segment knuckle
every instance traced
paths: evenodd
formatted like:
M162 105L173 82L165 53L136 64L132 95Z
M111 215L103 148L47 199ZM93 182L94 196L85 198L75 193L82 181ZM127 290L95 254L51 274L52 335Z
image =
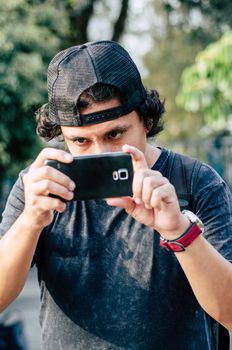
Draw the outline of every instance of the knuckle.
M144 168L140 168L136 170L136 174L139 175L143 174L145 169Z
M139 176L143 177L147 176L149 169L143 168L139 168L137 171L137 176Z
M34 174L33 170L29 170L26 174L23 175L22 179L25 186L28 186L32 184L33 180L33 174Z
M47 165L45 165L42 170L43 176L45 177L49 176L49 175L51 172L51 167Z
M162 177L162 175L159 171L155 170L153 170L153 175L157 176Z
M57 199L55 203L54 204L54 209L60 212L63 212L66 208L66 204L62 201Z
M166 184L172 192L175 192L175 188L174 185L173 185L167 180Z
M45 191L50 190L51 184L50 186L50 181L46 179L44 181L43 179L42 185L42 189Z
M26 184L28 180L28 176L29 177L28 173L27 173L23 175L22 180L23 178L23 183Z
M50 152L50 148L48 147L47 147L43 148L43 149L40 153L40 154L45 155L46 155Z
M44 160L47 159L51 158L51 155L54 151L55 150L50 147L46 147L40 152L39 156L41 157L41 155Z
M144 179L144 185L149 187L153 187L155 183L155 181L154 177L150 176L146 177Z
M140 194L142 190L141 186L137 186L139 185L135 182L133 184L133 192L135 196L140 195Z
M163 177L163 181L164 185L170 185L170 187L173 187L174 189L174 187L169 181L167 178Z
M33 195L30 197L30 199L29 204L32 208L37 206L38 202L38 200L37 196Z
M60 178L59 176L60 182L61 184L65 186L69 184L70 180L70 178L66 175L61 172L60 173Z

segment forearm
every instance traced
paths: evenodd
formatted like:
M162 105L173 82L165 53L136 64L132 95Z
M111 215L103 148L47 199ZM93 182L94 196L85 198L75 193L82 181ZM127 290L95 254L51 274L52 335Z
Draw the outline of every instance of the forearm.
M192 244L186 248L186 251L177 253L175 254L182 267L198 301L204 310L211 316L227 328L232 330L232 264L225 259L200 235Z
M41 228L33 226L23 213L16 221L7 233L3 237L0 241L0 255L1 267L0 290L0 312L8 306L17 296L21 291L26 281L33 257L39 237L41 232Z

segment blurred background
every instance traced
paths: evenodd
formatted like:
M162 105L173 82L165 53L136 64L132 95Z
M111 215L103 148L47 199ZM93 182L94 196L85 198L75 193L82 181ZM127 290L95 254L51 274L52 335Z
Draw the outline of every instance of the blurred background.
M48 63L59 50L88 41L110 39L121 42L128 50L139 67L146 88L155 88L166 102L165 129L154 142L158 144L200 159L212 165L227 182L232 187L232 64L232 0L51 0L0 0L0 189L0 214L4 207L7 196L20 170L31 162L44 145L36 135L34 113L38 107L47 102L46 73ZM38 312L39 294L34 270L32 271L28 283L21 295L11 309L17 309L26 323L26 331L30 349L37 350L39 342Z
M173 149L199 158L213 165L224 178L232 185L231 153L232 103L232 30L232 2L228 0L71 0L0 0L0 176L1 197L0 208L1 212L7 194L19 171L29 163L44 145L36 135L35 128L34 113L38 107L47 101L46 78L47 65L51 59L59 50L88 41L110 39L121 42L129 51L140 69L144 83L147 88L156 88L166 103L165 130L155 142Z

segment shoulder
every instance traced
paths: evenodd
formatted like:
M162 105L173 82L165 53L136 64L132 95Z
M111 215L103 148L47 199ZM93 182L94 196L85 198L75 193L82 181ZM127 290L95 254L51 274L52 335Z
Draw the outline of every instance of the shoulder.
M166 167L167 169L167 176L176 189L177 194L180 194L180 197L188 197L191 203L191 207L197 211L199 203L204 202L207 208L209 204L209 201L218 202L219 200L227 205L231 205L231 191L223 178L209 165L194 158L184 155L178 153L170 152L168 163Z
M192 176L195 176L195 185L200 185L202 184L205 188L205 186L214 184L215 185L221 185L225 183L225 181L217 172L213 167L208 164L197 159L192 157L177 153L171 152L172 155L173 153L174 159L174 164L175 168L183 171L186 173L191 173Z
M190 157L176 153L171 152L170 155L173 160L172 172L171 175L178 194L178 189L183 195L183 192L187 191L187 197L189 200L189 209L197 214L204 223L205 227L204 237L214 246L217 251L229 261L232 261L232 250L231 252L232 240L231 230L232 224L232 195L229 187L221 176L217 173L215 169L206 163Z
M231 217L229 221L231 222L232 218L231 214L232 212L232 194L230 189L228 185L225 180L221 177L213 167L206 163L190 157L176 153L175 154L175 160L178 161L179 159L178 167L176 163L173 169L178 169L179 175L182 170L182 174L178 176L178 181L182 183L185 181L190 184L190 188L188 192L190 193L192 200L192 206L195 212L209 212L214 215L221 213L226 213Z
M2 214L2 220L0 226L0 236L1 236L8 230L18 217L20 215L24 208L25 202L24 189L23 178L24 174L28 171L28 167L22 171L20 173L9 194L6 204L5 208Z
M29 168L30 167L28 167L24 169L19 173L18 177L13 186L8 199L9 200L13 197L23 196L24 198L24 184L23 179L24 175L28 172Z

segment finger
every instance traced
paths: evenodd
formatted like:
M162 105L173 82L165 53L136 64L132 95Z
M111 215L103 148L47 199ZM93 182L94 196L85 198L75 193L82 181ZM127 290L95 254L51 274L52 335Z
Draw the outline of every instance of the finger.
M169 183L154 189L151 196L150 203L151 207L158 210L165 210L167 205L174 204L176 204L178 207L178 200L173 186Z
M41 213L42 214L46 212L53 211L57 211L61 213L66 209L66 203L65 203L61 200L60 199L46 196L42 196L38 197L38 196L31 201L30 205L36 207L37 209L36 211Z
M30 169L34 169L43 166L46 160L48 159L57 160L65 163L69 163L72 162L73 158L73 156L69 153L65 152L65 151L53 148L44 148L39 154L36 159L32 164L30 168Z
M127 152L131 154L134 167L135 171L136 170L140 168L148 168L148 166L144 155L143 152L136 148L136 147L125 144L122 147L123 152Z
M139 204L143 201L143 197L146 197L145 198L149 196L148 192L153 190L153 188L161 184L162 182L162 174L157 171L156 171L149 169L138 169L135 173L134 175L132 187L133 193L133 197L135 200L137 204ZM148 200L146 202L148 205Z
M45 179L35 183L31 186L31 191L33 191L34 195L39 196L48 196L51 194L65 199L66 200L71 200L73 197L73 192L68 190L66 189L68 188L49 180Z
M63 186L72 191L75 187L75 183L66 175L60 171L52 167L48 166L44 166L39 168L30 170L29 173L25 174L25 179L29 178L31 182L37 182L45 179L53 181Z
M139 170L135 171L133 179L132 186L133 197L136 203L139 204L140 204L142 200L143 184L144 178L150 174L150 169L137 169Z
M142 190L142 200L146 207L146 208L151 209L151 207L150 202L153 191L155 189L168 183L170 182L158 172L156 171L154 171L150 174L151 175L144 178Z
M136 205L132 198L130 197L118 197L116 198L107 198L106 201L108 205L113 206L114 206L125 209L128 213L129 214L133 211Z

